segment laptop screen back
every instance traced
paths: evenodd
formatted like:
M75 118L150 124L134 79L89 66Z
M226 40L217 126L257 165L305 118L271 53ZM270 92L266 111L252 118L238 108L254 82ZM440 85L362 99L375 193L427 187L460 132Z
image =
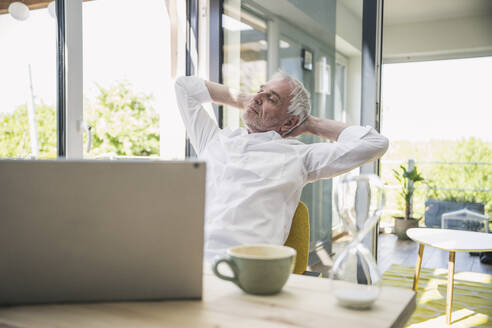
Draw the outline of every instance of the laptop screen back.
M125 161L39 161L1 160L0 165L0 233L0 304L17 304L63 302L179 299L200 298L202 290L202 265L205 186L205 164L201 162Z

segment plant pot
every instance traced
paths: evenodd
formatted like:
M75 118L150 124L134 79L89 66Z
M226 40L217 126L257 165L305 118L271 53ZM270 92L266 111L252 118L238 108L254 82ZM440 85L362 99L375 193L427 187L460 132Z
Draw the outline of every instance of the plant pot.
M418 226L419 219L412 218L406 219L402 217L394 217L395 221L395 226L394 231L398 238L404 240L408 240L409 238L406 233L408 229L413 228L417 228Z

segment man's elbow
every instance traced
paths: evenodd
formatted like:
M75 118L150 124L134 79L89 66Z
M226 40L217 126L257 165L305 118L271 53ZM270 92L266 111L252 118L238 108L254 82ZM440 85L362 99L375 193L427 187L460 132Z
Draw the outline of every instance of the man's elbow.
M187 79L189 79L189 77L187 76L180 76L175 80L174 85L175 89L177 89L179 87L184 88L186 84Z
M175 80L174 85L177 94L183 94L183 93L196 98L200 94L206 89L204 82L201 78L194 76L180 76ZM208 95L208 90L207 93Z
M383 156L385 154L389 147L389 139L386 137L382 135L379 135L378 138L376 145L377 149L377 157L379 158Z

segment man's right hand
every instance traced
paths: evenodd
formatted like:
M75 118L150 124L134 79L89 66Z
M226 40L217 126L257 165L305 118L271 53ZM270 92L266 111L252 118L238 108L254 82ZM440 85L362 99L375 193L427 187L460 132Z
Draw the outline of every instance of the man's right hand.
M330 140L337 141L339 134L349 125L345 123L323 118L316 117L310 115L306 121L288 134L283 137L296 137L302 134L306 133L318 136Z
M238 101L241 105L242 106L238 109L245 110L246 110L249 104L253 101L254 95L250 94L242 93L240 93L238 97Z
M310 115L306 121L298 127L285 137L294 137L300 135L304 133L308 133L314 135L333 141L337 141L338 137L343 130L349 126L349 125L345 123L324 118L320 118L315 116Z
M242 93L236 90L230 88L224 85L216 83L209 81L205 81L205 85L207 86L208 90L213 101L218 104L228 105L242 110L246 109L247 106L254 96L249 94Z

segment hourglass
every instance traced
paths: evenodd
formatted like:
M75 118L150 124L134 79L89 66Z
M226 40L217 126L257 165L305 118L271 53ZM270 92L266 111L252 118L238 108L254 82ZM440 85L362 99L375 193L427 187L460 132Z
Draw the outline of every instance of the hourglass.
M374 258L370 252L364 244L364 240L376 224L384 206L384 197L383 182L375 175L346 176L339 182L335 194L335 203L338 214L349 233L350 241L348 245L335 259L333 267L330 273L330 277L333 281L333 293L341 305L354 308L370 308L379 295L381 276Z

